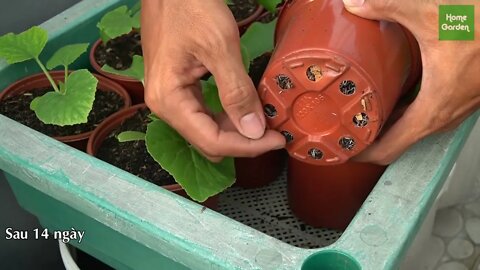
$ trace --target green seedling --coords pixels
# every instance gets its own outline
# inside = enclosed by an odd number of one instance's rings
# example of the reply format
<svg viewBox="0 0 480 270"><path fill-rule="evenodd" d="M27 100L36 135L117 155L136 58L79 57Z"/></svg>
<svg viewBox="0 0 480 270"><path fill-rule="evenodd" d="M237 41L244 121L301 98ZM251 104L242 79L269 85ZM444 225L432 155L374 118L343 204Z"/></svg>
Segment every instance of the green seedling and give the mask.
<svg viewBox="0 0 480 270"><path fill-rule="evenodd" d="M117 137L116 137L119 142L125 142L136 141L145 140L146 134L142 132L134 131L126 131L117 135Z"/></svg>
<svg viewBox="0 0 480 270"><path fill-rule="evenodd" d="M106 43L110 40L123 35L130 33L134 29L140 29L140 2L136 2L138 3L130 9L125 5L119 7L105 14L97 25L97 27L100 31L100 36L103 42Z"/></svg>
<svg viewBox="0 0 480 270"><path fill-rule="evenodd" d="M9 33L0 37L0 58L4 58L9 64L13 64L31 60L35 61L48 79L54 91L47 93L40 97L35 98L31 103L30 107L35 113L39 120L46 124L52 124L62 126L86 123L88 120L88 116L93 106L98 80L86 69L79 70L69 73L68 66L74 62L77 58L87 50L88 44L78 44L68 45L56 51L47 63L46 66L40 61L39 57L47 42L48 38L48 32L39 27L35 26L19 34ZM55 82L48 71L59 66L63 66L65 72L64 81Z"/></svg>
<svg viewBox="0 0 480 270"><path fill-rule="evenodd" d="M267 10L272 13L275 13L276 11L276 9L280 3L282 3L283 0L257 0L257 2L261 5Z"/></svg>
<svg viewBox="0 0 480 270"><path fill-rule="evenodd" d="M127 69L125 70L118 70L111 67L105 64L102 68L102 70L113 74L126 76L137 80L143 83L144 85L144 62L143 57L138 55L134 55L133 57L131 66Z"/></svg>
<svg viewBox="0 0 480 270"><path fill-rule="evenodd" d="M148 125L146 133L134 131L126 131L119 134L117 138L120 142L144 140L149 153L164 169L168 171L185 190L192 199L202 202L208 198L221 192L232 185L235 180L235 170L233 158L225 158L219 163L213 163L204 157L170 126L154 115L149 115L151 121ZM264 54L273 50L273 38L276 20L267 24L255 23L251 25L241 39L242 56L247 73L252 60ZM215 113L223 112L223 108L219 97L218 89L212 76L208 81L202 81L202 89L204 100L211 111ZM143 57L134 55L133 64L129 69L120 71L107 67L102 68L113 73L134 78L144 83Z"/></svg>

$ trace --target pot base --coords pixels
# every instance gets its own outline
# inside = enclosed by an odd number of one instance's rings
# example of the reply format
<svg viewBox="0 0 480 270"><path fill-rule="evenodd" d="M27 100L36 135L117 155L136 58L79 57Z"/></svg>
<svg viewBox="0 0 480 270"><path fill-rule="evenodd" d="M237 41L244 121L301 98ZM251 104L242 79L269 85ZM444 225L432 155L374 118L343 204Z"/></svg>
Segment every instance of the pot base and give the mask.
<svg viewBox="0 0 480 270"><path fill-rule="evenodd" d="M371 164L350 162L334 166L316 166L304 163L293 158L289 158L288 181L288 195L289 203L293 213L306 223L314 227L326 227L326 228L343 230L347 227L385 170L386 166L380 166Z"/></svg>
<svg viewBox="0 0 480 270"><path fill-rule="evenodd" d="M220 213L288 244L294 246L307 249L324 247L333 244L342 235L341 231L322 228L315 228L308 225L297 218L291 211L288 203L287 190L287 171L285 165L280 175L275 181L264 187L253 189L247 189L239 187L233 187L228 189L219 195L219 204L216 211Z"/></svg>

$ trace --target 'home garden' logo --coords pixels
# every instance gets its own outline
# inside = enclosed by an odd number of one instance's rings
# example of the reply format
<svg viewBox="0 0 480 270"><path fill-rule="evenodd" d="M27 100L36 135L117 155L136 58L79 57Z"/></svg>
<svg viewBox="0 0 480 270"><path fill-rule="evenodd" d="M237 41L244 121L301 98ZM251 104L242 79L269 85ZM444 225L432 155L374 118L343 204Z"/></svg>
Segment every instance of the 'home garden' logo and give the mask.
<svg viewBox="0 0 480 270"><path fill-rule="evenodd" d="M439 40L474 40L475 35L474 14L474 5L439 5Z"/></svg>

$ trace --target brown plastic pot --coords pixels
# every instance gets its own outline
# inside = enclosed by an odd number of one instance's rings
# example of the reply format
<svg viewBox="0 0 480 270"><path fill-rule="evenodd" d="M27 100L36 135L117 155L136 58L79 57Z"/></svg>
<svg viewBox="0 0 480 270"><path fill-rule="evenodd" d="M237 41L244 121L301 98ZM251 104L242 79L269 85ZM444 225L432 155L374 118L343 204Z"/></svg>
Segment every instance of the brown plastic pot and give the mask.
<svg viewBox="0 0 480 270"><path fill-rule="evenodd" d="M106 138L117 128L126 120L132 117L140 110L146 108L146 104L138 104L131 107L118 112L114 114L109 117L98 126L94 131L87 144L87 153L93 156L95 156L98 150ZM162 187L186 198L189 198L184 189L178 184L173 184L171 185L162 186ZM202 204L212 209L216 209L218 204L218 196L214 196L206 200L206 201Z"/></svg>
<svg viewBox="0 0 480 270"><path fill-rule="evenodd" d="M280 14L275 35L276 48L258 89L270 127L282 132L288 139L287 149L292 157L315 165L331 165L343 163L363 150L375 140L400 96L418 80L421 69L421 62L418 45L413 36L396 23L367 20L351 14L344 9L343 2L338 0L296 0L287 2Z"/></svg>
<svg viewBox="0 0 480 270"><path fill-rule="evenodd" d="M51 86L51 85L44 73L39 73L24 78L10 85L0 93L0 100L13 96L19 95L37 88L43 88ZM123 108L127 108L131 106L131 100L129 95L125 89L120 85L113 81L97 74L93 74L98 80L97 89L104 91L112 91L120 95L124 102ZM85 151L88 139L94 130L76 135L53 137L53 138L65 143L82 151ZM50 74L54 81L64 81L64 71L51 71Z"/></svg>
<svg viewBox="0 0 480 270"><path fill-rule="evenodd" d="M274 150L276 151L271 151L254 158L235 158L236 181L235 185L244 188L259 188L265 186L274 181L278 177L282 170L284 165L284 156L282 150Z"/></svg>
<svg viewBox="0 0 480 270"><path fill-rule="evenodd" d="M140 81L124 76L110 73L102 70L100 66L95 59L95 52L98 47L102 44L102 40L100 39L95 42L90 51L89 56L90 63L94 70L99 73L106 77L107 77L123 86L128 92L130 94L133 104L140 104L144 102L144 86Z"/></svg>
<svg viewBox="0 0 480 270"><path fill-rule="evenodd" d="M236 180L235 186L246 188L259 188L267 185L275 180L280 174L284 165L284 159L283 150L275 150L263 154L254 158L235 158ZM263 69L254 69L252 65L249 72L249 75L255 85L258 85L264 71ZM259 57L259 58L270 57L271 53L269 52Z"/></svg>
<svg viewBox="0 0 480 270"><path fill-rule="evenodd" d="M344 230L351 221L385 170L386 166L381 166L363 163L357 163L350 161L343 164L332 166L318 166L306 163L294 158L290 157L288 163L288 198L290 207L292 211L296 216L307 224L316 227Z"/></svg>

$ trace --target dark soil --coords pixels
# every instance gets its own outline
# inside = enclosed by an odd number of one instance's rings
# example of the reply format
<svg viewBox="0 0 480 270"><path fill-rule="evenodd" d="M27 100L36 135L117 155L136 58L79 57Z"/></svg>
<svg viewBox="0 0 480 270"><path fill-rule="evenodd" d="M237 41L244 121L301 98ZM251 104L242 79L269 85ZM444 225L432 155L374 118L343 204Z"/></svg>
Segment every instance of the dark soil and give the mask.
<svg viewBox="0 0 480 270"><path fill-rule="evenodd" d="M257 88L259 84L261 79L270 59L271 55L270 53L266 53L261 56L254 59L250 65L249 74L253 82L255 87Z"/></svg>
<svg viewBox="0 0 480 270"><path fill-rule="evenodd" d="M269 12L264 13L258 20L259 22L264 23L269 23L278 18L279 13L277 9L277 12L273 13Z"/></svg>
<svg viewBox="0 0 480 270"><path fill-rule="evenodd" d="M113 131L105 140L97 151L96 157L159 186L174 184L176 183L173 177L158 164L150 155L147 151L144 141L137 141L120 143L116 138L118 134L124 131L137 131L146 132L147 126L150 121L148 116L151 112L147 109L142 109L134 116L124 121L122 125Z"/></svg>
<svg viewBox="0 0 480 270"><path fill-rule="evenodd" d="M55 137L75 135L93 130L98 124L110 115L116 112L124 106L124 102L121 96L114 92L110 91L103 91L97 90L93 108L88 117L88 122L84 124L80 124L68 126L60 126L45 124L38 119L33 111L29 107L32 100L36 97L41 96L47 92L54 90L45 88L43 89L37 89L28 92L21 95L10 97L0 102L0 113L12 119L51 137Z"/></svg>
<svg viewBox="0 0 480 270"><path fill-rule="evenodd" d="M141 40L140 33L136 32L131 32L131 33L124 35L108 41L106 45L102 43L98 46L94 53L95 59L100 66L101 67L106 64L118 70L123 70L127 69L131 66L133 59L133 55L142 55Z"/></svg>
<svg viewBox="0 0 480 270"><path fill-rule="evenodd" d="M258 6L257 2L254 0L233 0L231 1L235 4L231 5L228 5L228 6L232 12L237 22L239 22L249 17L250 16L257 10Z"/></svg>
<svg viewBox="0 0 480 270"><path fill-rule="evenodd" d="M254 59L251 63L249 71L249 75L253 82L255 87L258 87L259 84L261 79L270 59L271 55L270 53L267 53L263 55ZM203 80L208 80L212 75L209 71L200 79Z"/></svg>
<svg viewBox="0 0 480 270"><path fill-rule="evenodd" d="M281 89L286 90L290 89L294 87L293 83L289 77L285 75L281 74L276 77L277 83L277 84Z"/></svg>

